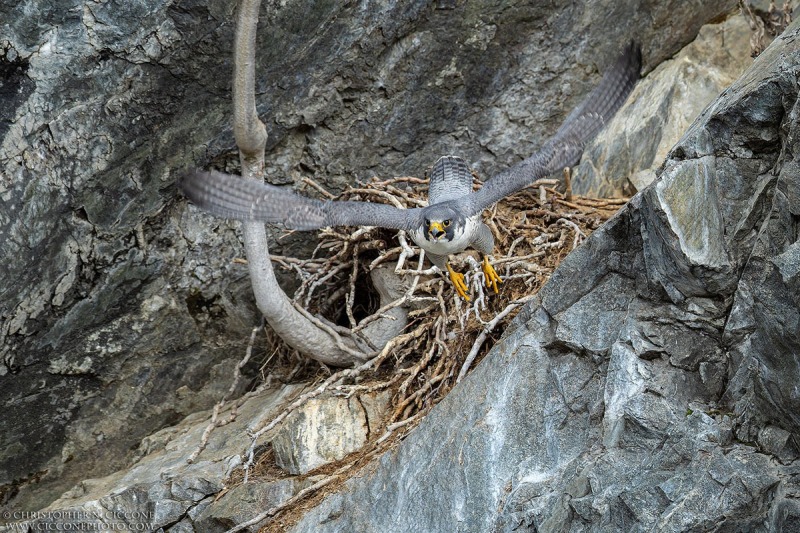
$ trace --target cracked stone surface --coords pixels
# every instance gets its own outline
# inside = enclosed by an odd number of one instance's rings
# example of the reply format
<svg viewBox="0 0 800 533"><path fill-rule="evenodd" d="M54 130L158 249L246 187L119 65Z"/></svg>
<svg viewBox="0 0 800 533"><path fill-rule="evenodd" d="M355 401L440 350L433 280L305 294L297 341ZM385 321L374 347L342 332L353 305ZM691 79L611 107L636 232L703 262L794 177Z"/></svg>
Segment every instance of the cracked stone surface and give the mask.
<svg viewBox="0 0 800 533"><path fill-rule="evenodd" d="M360 450L371 436L377 432L389 406L390 394L384 391L380 393L359 395L346 398L339 398L327 396L313 399L287 417L272 440L276 464L290 474L304 474L320 466L344 458L347 454Z"/></svg>
<svg viewBox="0 0 800 533"><path fill-rule="evenodd" d="M197 448L210 419L210 412L195 413L175 425L150 435L140 444L130 467L99 478L82 480L44 510L41 516L30 520L12 521L11 531L28 527L34 531L70 527L75 530L194 531L224 531L260 512L262 505L275 506L314 482L310 478L303 480L294 478L266 482L258 481L238 486L222 493L230 474L246 460L245 452L250 444L249 432L270 421L292 400L303 391L303 386L288 385L251 395L240 405L236 419L211 433L206 446L193 463L186 462ZM220 419L228 419L230 414L230 404L220 412ZM274 430L266 433L263 438L268 442L275 434ZM72 513L70 520L63 519L68 513ZM6 530L0 522L0 532Z"/></svg>
<svg viewBox="0 0 800 533"><path fill-rule="evenodd" d="M230 125L230 52L234 3L222 0L81 2L69 0L34 3L0 0L0 368L0 506L31 511L45 507L84 478L99 478L131 464L141 440L220 399L257 319L244 266L231 261L243 254L236 224L206 217L176 198L174 181L187 166L212 166L235 171L237 157ZM693 3L598 0L536 7L516 2L463 3L417 1L396 3L264 2L258 48L258 110L270 129L266 173L273 184L291 184L308 175L334 189L373 175L419 174L443 153L459 153L487 176L530 153L586 93L632 33L644 42L648 70L692 40L703 23L728 13L736 2ZM313 246L308 237L294 236L277 242L274 253L305 256ZM762 387L742 369L740 383L754 392L736 393L737 403L760 396ZM610 333L606 325L590 338L572 331L573 342L594 345ZM773 431L762 440L780 447L781 435ZM659 350L657 332L642 339ZM750 331L743 311L739 334ZM774 334L764 330L762 343Z"/></svg>
<svg viewBox="0 0 800 533"><path fill-rule="evenodd" d="M794 531L800 528L800 345L800 247L800 203L797 155L800 151L800 23L795 22L704 112L669 153L657 180L564 260L532 304L528 305L474 372L442 402L396 450L383 456L377 469L358 478L314 508L291 530L297 532L344 531Z"/></svg>
<svg viewBox="0 0 800 533"><path fill-rule="evenodd" d="M632 103L614 117L603 136L588 147L573 176L573 190L577 194L603 197L629 195L643 189L655 179L656 172L668 153L699 114L752 64L750 44L751 31L744 16L732 16L720 22L706 25L699 32L697 38L672 57L658 65L638 84L630 98Z"/></svg>

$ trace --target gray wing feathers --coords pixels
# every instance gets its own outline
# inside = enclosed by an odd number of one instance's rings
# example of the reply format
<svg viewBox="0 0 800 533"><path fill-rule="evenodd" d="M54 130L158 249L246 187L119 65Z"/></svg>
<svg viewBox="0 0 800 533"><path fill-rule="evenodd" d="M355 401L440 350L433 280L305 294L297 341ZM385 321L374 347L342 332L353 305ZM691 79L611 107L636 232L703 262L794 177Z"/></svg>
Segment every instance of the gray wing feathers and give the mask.
<svg viewBox="0 0 800 533"><path fill-rule="evenodd" d="M641 64L641 51L637 43L631 42L615 63L613 67L606 72L600 83L566 119L553 137L546 142L538 152L486 182L482 189L462 200L464 211L467 216L477 213L503 198L523 188L534 181L577 163L586 145L605 125L624 103L639 78L639 72Z"/></svg>
<svg viewBox="0 0 800 533"><path fill-rule="evenodd" d="M432 169L429 191L429 204L454 200L462 216L471 216L536 180L577 162L585 146L605 125L623 104L639 77L641 54L639 46L631 42L612 68L605 74L601 82L569 116L551 139L546 142L539 152L491 179L477 192L472 193L472 178L469 168L461 158L448 156L439 159ZM221 217L281 224L290 229L311 230L327 226L364 225L408 230L420 225L420 209L401 210L389 205L364 202L321 201L304 197L282 188L213 171L188 173L178 184L187 197L200 207Z"/></svg>
<svg viewBox="0 0 800 533"><path fill-rule="evenodd" d="M270 223L282 224L292 229L314 229L325 226L324 202L299 196L282 188L213 171L208 172L194 171L183 177L179 185L185 196L199 207L219 217L243 220L257 220Z"/></svg>
<svg viewBox="0 0 800 533"><path fill-rule="evenodd" d="M442 156L431 169L428 199L430 205L466 196L472 192L472 175L469 166L462 158L455 156Z"/></svg>
<svg viewBox="0 0 800 533"><path fill-rule="evenodd" d="M641 64L641 51L637 43L631 42L617 59L614 65L606 71L600 83L566 119L553 138L554 143L560 141L581 148L579 153L573 148L570 154L577 161L583 148L611 119L626 100L639 78L639 72Z"/></svg>
<svg viewBox="0 0 800 533"><path fill-rule="evenodd" d="M217 216L242 220L255 220L276 224L281 224L290 229L311 230L329 226L376 226L399 229L409 229L416 221L417 209L403 210L387 205L367 202L325 201L307 198L282 188L214 171L207 172L195 171L186 175L178 184L186 197L199 207Z"/></svg>
<svg viewBox="0 0 800 533"><path fill-rule="evenodd" d="M323 209L326 215L326 226L375 226L396 229L409 230L420 225L418 224L420 208L406 209L400 209L390 205L369 202L349 201L326 201Z"/></svg>

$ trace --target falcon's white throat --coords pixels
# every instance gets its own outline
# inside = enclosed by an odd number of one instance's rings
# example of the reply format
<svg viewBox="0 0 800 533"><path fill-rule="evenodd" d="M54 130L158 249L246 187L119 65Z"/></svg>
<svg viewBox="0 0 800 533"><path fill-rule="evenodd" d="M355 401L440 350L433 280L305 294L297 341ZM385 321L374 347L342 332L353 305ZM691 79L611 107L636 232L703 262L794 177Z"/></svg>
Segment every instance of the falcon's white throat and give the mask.
<svg viewBox="0 0 800 533"><path fill-rule="evenodd" d="M428 236L428 228L425 226L419 227L411 232L412 240L419 246L428 252L436 255L445 256L461 252L469 247L474 237L478 217L471 217L466 219L465 224L453 228L453 236L450 240L444 239L435 240Z"/></svg>

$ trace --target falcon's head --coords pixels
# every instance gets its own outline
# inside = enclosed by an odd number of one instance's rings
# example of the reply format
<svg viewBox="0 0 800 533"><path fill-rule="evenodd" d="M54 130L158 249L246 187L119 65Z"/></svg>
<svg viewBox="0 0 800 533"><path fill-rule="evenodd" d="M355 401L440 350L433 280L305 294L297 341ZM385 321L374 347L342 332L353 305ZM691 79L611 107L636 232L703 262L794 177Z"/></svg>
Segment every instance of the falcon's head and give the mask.
<svg viewBox="0 0 800 533"><path fill-rule="evenodd" d="M452 207L445 203L425 207L422 212L422 226L420 231L429 242L434 242L451 241L463 233L465 225L465 217Z"/></svg>

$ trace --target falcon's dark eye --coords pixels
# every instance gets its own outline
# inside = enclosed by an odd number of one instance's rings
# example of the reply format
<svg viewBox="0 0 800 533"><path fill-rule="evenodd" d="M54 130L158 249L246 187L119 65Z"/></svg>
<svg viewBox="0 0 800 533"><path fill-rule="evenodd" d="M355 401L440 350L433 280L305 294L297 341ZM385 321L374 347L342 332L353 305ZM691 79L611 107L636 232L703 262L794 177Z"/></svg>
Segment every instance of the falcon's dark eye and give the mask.
<svg viewBox="0 0 800 533"><path fill-rule="evenodd" d="M447 219L443 221L443 225L444 227L448 227L450 225L451 221L448 219Z"/></svg>

